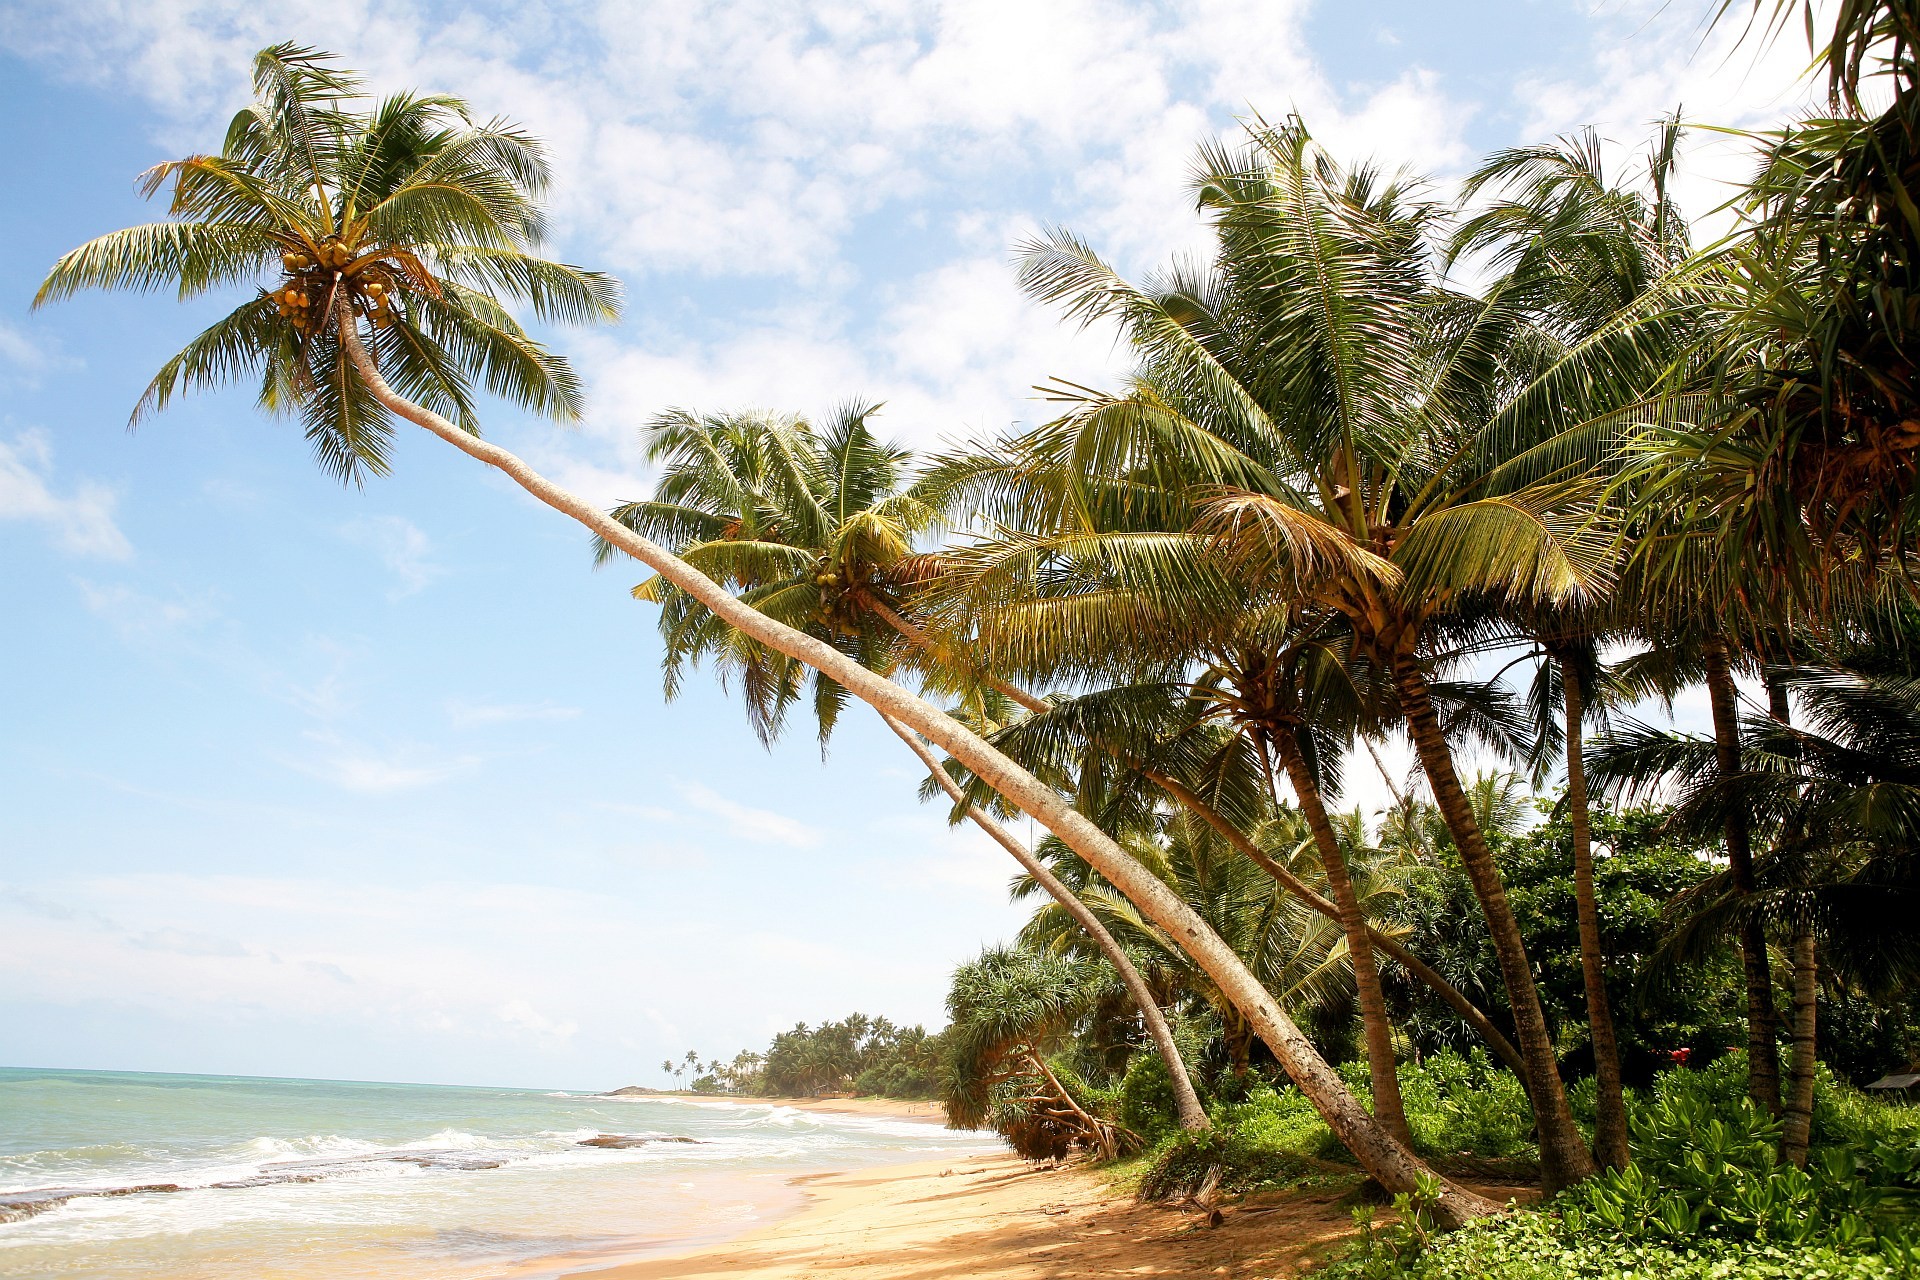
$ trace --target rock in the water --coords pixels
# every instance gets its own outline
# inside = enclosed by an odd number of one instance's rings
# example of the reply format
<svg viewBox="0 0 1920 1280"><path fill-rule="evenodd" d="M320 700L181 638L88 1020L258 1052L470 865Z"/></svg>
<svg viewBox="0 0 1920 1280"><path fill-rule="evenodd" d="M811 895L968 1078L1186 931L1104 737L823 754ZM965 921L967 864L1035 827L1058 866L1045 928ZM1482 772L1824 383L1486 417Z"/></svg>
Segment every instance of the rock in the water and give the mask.
<svg viewBox="0 0 1920 1280"><path fill-rule="evenodd" d="M576 1146L606 1149L632 1149L655 1143L671 1143L696 1144L702 1141L682 1136L654 1136L611 1134L599 1134L594 1137L577 1141Z"/></svg>

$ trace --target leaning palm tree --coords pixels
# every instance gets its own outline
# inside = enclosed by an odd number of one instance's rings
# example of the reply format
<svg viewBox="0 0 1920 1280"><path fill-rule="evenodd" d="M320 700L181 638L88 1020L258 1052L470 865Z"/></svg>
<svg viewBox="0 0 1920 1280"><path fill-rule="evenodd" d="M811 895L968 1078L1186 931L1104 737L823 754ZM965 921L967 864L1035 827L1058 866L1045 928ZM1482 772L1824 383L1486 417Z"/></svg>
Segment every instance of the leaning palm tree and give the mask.
<svg viewBox="0 0 1920 1280"><path fill-rule="evenodd" d="M909 591L931 557L915 553L915 540L938 521L940 508L906 481L907 451L874 435L869 421L880 406L850 403L836 412L821 431L798 416L662 414L647 430L648 457L665 465L652 498L620 504L611 515L629 529L658 538L684 560L737 590L741 599L840 650L865 666L888 672L909 665L928 681L963 688L970 673L944 661L907 617ZM635 598L659 604L666 692L676 694L689 666L712 660L724 684L738 682L753 728L764 742L776 737L809 669L722 621L695 598L657 575L633 589ZM1182 1128L1203 1129L1210 1125L1164 1015L1132 962L1095 917L980 805L961 802L965 816L1012 856L1082 926L1120 977L1167 1068ZM839 685L814 671L812 701L823 750L837 722L846 693ZM925 742L899 719L881 716L946 789L954 786ZM598 549L602 560L613 553L604 539Z"/></svg>
<svg viewBox="0 0 1920 1280"><path fill-rule="evenodd" d="M1297 124L1257 128L1243 153L1210 146L1196 167L1196 199L1214 218L1217 249L1206 269L1179 267L1140 286L1124 279L1076 237L1060 232L1026 248L1022 275L1031 292L1083 321L1115 320L1139 358L1131 384L1114 394L1062 389L1071 411L1002 450L1000 474L983 477L1014 531L977 546L952 595L998 669L1016 672L1045 627L1085 626L1112 581L1157 593L1169 618L1186 609L1241 609L1250 591L1343 618L1357 659L1378 668L1393 695L1493 934L1541 1134L1546 1180L1559 1186L1591 1173L1593 1161L1569 1111L1531 966L1498 869L1461 785L1432 686L1434 665L1459 645L1492 640L1501 607L1576 603L1603 594L1610 582L1610 537L1594 517L1599 463L1644 370L1628 339L1596 341L1575 354L1537 323L1536 291L1500 282L1481 299L1454 293L1431 279L1428 246L1434 213L1402 185L1333 164ZM1075 515L1091 509L1127 523L1126 536L1090 540Z"/></svg>
<svg viewBox="0 0 1920 1280"><path fill-rule="evenodd" d="M266 408L290 406L305 417L324 464L345 477L384 469L387 415L408 421L487 466L688 592L733 627L807 666L923 734L1060 837L1175 934L1251 1018L1270 1047L1365 1167L1390 1189L1413 1191L1426 1167L1384 1133L1238 959L1184 903L1060 797L951 716L831 646L760 612L710 578L478 435L470 401L475 381L565 417L578 411L578 385L563 360L517 337L502 297L559 315L603 316L612 308L611 282L532 257L542 227L537 198L548 176L539 145L514 129L467 127L463 107L443 98L438 127L389 128L390 112L356 110L357 85L318 52L277 45L256 62L257 102L237 119L223 154L177 161L151 180L156 191L172 178L176 220L101 237L61 258L41 290L42 301L91 287L151 290L167 284L190 297L221 286L253 289L252 309L198 339L161 373L158 388L219 384L239 375L262 374ZM365 164L369 151L438 176L373 220L360 216L365 182L401 184L385 164ZM1435 1210L1454 1222L1494 1211L1490 1201L1447 1183ZM475 323L437 308L445 297L464 302ZM273 275L272 291L255 284L263 272Z"/></svg>

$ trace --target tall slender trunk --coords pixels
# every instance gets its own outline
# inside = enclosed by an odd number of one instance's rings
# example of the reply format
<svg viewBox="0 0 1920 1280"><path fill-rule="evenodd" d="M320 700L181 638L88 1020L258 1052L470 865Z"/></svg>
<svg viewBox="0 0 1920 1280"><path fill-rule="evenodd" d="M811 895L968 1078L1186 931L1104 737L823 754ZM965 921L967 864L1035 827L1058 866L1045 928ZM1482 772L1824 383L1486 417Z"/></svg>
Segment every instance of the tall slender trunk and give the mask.
<svg viewBox="0 0 1920 1280"><path fill-rule="evenodd" d="M982 809L970 803L966 805L967 816L1006 851L1077 923L1117 972L1133 1000L1170 1076L1180 1128L1205 1131L1210 1125L1164 1015L1142 975L1110 932L1085 904L1037 856ZM882 714L882 719L914 752L936 782L955 804L965 803L964 792L947 774L937 756L918 735L894 718Z"/></svg>
<svg viewBox="0 0 1920 1280"><path fill-rule="evenodd" d="M1771 970L1764 933L1758 919L1743 922L1738 933L1746 988L1749 1095L1772 1115L1780 1116L1782 1106L1775 1033L1776 1020ZM1741 769L1737 691L1731 671L1729 650L1724 641L1714 638L1704 643L1703 652L1715 734L1717 764L1722 779L1732 779ZM1745 816L1730 805L1725 827L1730 876L1735 892L1742 896L1753 894L1755 883L1750 832Z"/></svg>
<svg viewBox="0 0 1920 1280"><path fill-rule="evenodd" d="M861 700L917 730L1060 838L1181 946L1252 1023L1290 1077L1315 1106L1335 1136L1376 1180L1390 1191L1415 1191L1420 1174L1432 1172L1379 1126L1241 960L1189 905L1046 785L952 717L823 642L764 615L679 558L616 521L583 498L552 483L511 452L464 431L445 418L400 396L386 383L355 330L356 321L341 298L335 312L340 340L368 390L383 406L473 458L501 471L539 501L576 521L692 596L729 626L818 671ZM1458 1223L1499 1211L1497 1204L1445 1181L1434 1211L1442 1222Z"/></svg>
<svg viewBox="0 0 1920 1280"><path fill-rule="evenodd" d="M1282 765L1312 833L1347 942L1365 1039L1375 1118L1400 1141L1411 1148L1413 1141L1400 1092L1392 1034L1367 924L1360 907L1345 858L1326 811L1319 786L1292 727L1282 725L1274 737Z"/></svg>
<svg viewBox="0 0 1920 1280"><path fill-rule="evenodd" d="M1432 791L1482 909L1507 993L1525 1067L1523 1078L1534 1109L1544 1187L1550 1194L1592 1175L1595 1170L1593 1155L1573 1120L1525 947L1498 868L1454 769L1451 751L1430 697L1424 673L1412 652L1402 652L1394 658L1394 672L1403 714Z"/></svg>
<svg viewBox="0 0 1920 1280"><path fill-rule="evenodd" d="M1345 926L1338 905L1323 897L1264 854L1241 831L1189 789L1168 776L1142 768L1141 774L1203 820L1290 892L1321 915ZM1522 1057L1486 1015L1438 973L1395 941L1366 925L1366 932L1372 946L1400 964L1416 980L1427 986L1468 1023L1515 1073L1524 1075ZM876 614L917 647L946 661L950 658L929 634L875 598L867 601ZM969 663L966 668L975 678L1033 714L1044 714L1054 709L1046 701Z"/></svg>
<svg viewBox="0 0 1920 1280"><path fill-rule="evenodd" d="M1410 975L1433 991L1483 1038L1496 1056L1517 1075L1525 1077L1525 1065L1520 1053L1484 1013L1438 973L1393 938L1368 925L1367 934L1372 947L1405 968ZM1338 907L1258 848L1246 835L1186 787L1170 777L1150 773L1145 775L1172 795L1289 892L1316 911L1337 923L1341 921Z"/></svg>
<svg viewBox="0 0 1920 1280"><path fill-rule="evenodd" d="M1573 838L1574 884L1584 982L1596 1076L1595 1156L1602 1167L1626 1168L1630 1157L1617 1038L1605 982L1604 953L1601 940L1593 866L1589 801L1583 758L1584 701L1577 670L1565 655L1556 655L1562 678L1566 739L1567 799Z"/></svg>
<svg viewBox="0 0 1920 1280"><path fill-rule="evenodd" d="M1792 1045L1782 1140L1782 1157L1790 1163L1803 1168L1807 1161L1814 1093L1816 1058L1817 969L1815 935L1809 925L1796 925L1792 940Z"/></svg>

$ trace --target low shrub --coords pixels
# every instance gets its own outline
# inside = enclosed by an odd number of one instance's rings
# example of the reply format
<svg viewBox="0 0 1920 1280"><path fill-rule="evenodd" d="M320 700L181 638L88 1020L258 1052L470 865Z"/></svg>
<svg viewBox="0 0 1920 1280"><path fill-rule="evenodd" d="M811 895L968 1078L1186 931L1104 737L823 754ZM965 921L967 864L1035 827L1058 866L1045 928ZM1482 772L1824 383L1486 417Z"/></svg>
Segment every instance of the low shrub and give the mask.
<svg viewBox="0 0 1920 1280"><path fill-rule="evenodd" d="M1682 1244L1604 1239L1573 1235L1552 1214L1525 1212L1473 1224L1427 1243L1416 1253L1400 1254L1364 1239L1316 1275L1327 1280L1651 1280L1904 1280L1913 1274L1903 1259L1873 1254L1845 1253L1828 1246L1792 1246L1769 1242L1709 1238Z"/></svg>
<svg viewBox="0 0 1920 1280"><path fill-rule="evenodd" d="M1117 1097L1119 1122L1151 1144L1177 1128L1177 1114L1171 1078L1163 1060L1157 1053L1143 1052L1135 1055L1119 1085Z"/></svg>
<svg viewBox="0 0 1920 1280"><path fill-rule="evenodd" d="M1533 1153L1533 1115L1523 1084L1512 1072L1494 1064L1484 1049L1475 1048L1467 1055L1451 1052L1432 1055L1418 1063L1403 1064L1399 1074L1403 1103L1418 1154L1431 1157L1468 1156L1505 1159Z"/></svg>
<svg viewBox="0 0 1920 1280"><path fill-rule="evenodd" d="M1315 1159L1263 1143L1236 1126L1217 1122L1212 1129L1200 1132L1177 1131L1162 1140L1151 1156L1138 1182L1138 1196L1145 1201L1181 1201L1199 1194L1211 1180L1220 1192L1239 1194L1266 1186L1295 1185L1325 1171Z"/></svg>

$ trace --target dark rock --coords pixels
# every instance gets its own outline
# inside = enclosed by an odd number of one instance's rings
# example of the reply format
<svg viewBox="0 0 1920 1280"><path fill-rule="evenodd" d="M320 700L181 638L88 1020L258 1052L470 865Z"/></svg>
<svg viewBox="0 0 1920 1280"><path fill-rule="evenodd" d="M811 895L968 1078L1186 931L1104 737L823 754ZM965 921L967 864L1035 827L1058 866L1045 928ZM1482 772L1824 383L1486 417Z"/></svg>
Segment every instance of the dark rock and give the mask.
<svg viewBox="0 0 1920 1280"><path fill-rule="evenodd" d="M577 1141L576 1146L605 1149L633 1149L656 1143L700 1144L701 1140L680 1136L653 1136L610 1134L601 1134L594 1137Z"/></svg>

